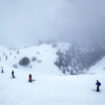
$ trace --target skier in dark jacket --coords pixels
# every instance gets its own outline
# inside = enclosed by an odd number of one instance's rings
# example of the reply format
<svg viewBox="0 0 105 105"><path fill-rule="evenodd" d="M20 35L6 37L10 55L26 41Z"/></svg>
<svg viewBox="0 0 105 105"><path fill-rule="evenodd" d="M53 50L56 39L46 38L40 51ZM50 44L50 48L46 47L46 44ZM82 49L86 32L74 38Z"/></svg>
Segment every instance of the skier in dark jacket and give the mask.
<svg viewBox="0 0 105 105"><path fill-rule="evenodd" d="M29 82L32 82L32 74L29 74Z"/></svg>
<svg viewBox="0 0 105 105"><path fill-rule="evenodd" d="M15 78L13 69L11 73L12 74L12 78Z"/></svg>
<svg viewBox="0 0 105 105"><path fill-rule="evenodd" d="M96 84L97 87L96 90L98 93L100 91L99 86L100 88L101 84L97 79Z"/></svg>
<svg viewBox="0 0 105 105"><path fill-rule="evenodd" d="M1 73L4 73L3 66L1 66Z"/></svg>
<svg viewBox="0 0 105 105"><path fill-rule="evenodd" d="M4 70L2 68L1 73L4 73Z"/></svg>

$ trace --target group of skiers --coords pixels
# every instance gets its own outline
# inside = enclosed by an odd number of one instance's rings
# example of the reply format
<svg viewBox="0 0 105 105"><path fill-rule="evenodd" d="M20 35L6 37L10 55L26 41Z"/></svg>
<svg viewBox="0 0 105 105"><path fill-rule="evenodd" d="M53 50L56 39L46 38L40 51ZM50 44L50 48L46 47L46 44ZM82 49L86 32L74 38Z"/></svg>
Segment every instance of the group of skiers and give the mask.
<svg viewBox="0 0 105 105"><path fill-rule="evenodd" d="M96 83L96 92L99 92L100 90L101 83L97 80ZM30 82L34 81L32 78L32 74L29 74L29 77L28 81ZM11 73L12 77L12 78L16 78L15 77L13 69ZM1 73L4 73L3 67L1 67L2 69L1 68Z"/></svg>
<svg viewBox="0 0 105 105"><path fill-rule="evenodd" d="M9 55L8 53L8 55L4 52L3 51L3 55L6 61L8 60L10 54L10 57L12 54L11 50ZM19 56L20 52L18 49L16 52ZM1 62L1 58L0 56L0 60ZM15 56L14 56L15 58L17 57Z"/></svg>
<svg viewBox="0 0 105 105"><path fill-rule="evenodd" d="M30 82L34 81L32 78L32 74L29 74L29 78L28 81ZM15 77L13 69L11 73L12 77L12 78L16 78ZM1 70L1 73L4 73L3 67Z"/></svg>
<svg viewBox="0 0 105 105"><path fill-rule="evenodd" d="M32 74L29 74L29 80L27 81L31 82L35 80L33 79L32 78ZM8 60L8 56L4 53L6 52L3 52L3 56L5 56L5 59ZM12 77L12 78L16 78L15 77L13 69L11 73ZM4 73L3 66L1 66L1 73ZM16 53L19 54L20 53L18 49ZM10 57L12 54L12 52L10 52ZM1 58L0 56L0 60L1 62ZM16 56L15 57L16 59Z"/></svg>

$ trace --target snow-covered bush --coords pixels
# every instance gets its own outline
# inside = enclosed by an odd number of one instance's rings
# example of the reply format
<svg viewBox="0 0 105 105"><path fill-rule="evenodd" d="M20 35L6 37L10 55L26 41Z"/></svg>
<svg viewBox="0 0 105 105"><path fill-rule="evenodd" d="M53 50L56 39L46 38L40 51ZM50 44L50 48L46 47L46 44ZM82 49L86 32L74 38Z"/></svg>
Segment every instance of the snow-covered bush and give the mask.
<svg viewBox="0 0 105 105"><path fill-rule="evenodd" d="M52 46L54 48L58 47L57 46L57 43L53 43Z"/></svg>
<svg viewBox="0 0 105 105"><path fill-rule="evenodd" d="M38 63L42 63L42 62L39 58L37 61Z"/></svg>
<svg viewBox="0 0 105 105"><path fill-rule="evenodd" d="M13 64L13 68L18 68L18 65L17 64Z"/></svg>
<svg viewBox="0 0 105 105"><path fill-rule="evenodd" d="M30 63L30 59L27 57L23 57L19 62L20 65L25 66L29 65Z"/></svg>
<svg viewBox="0 0 105 105"><path fill-rule="evenodd" d="M38 59L36 57L32 57L32 62L34 62Z"/></svg>
<svg viewBox="0 0 105 105"><path fill-rule="evenodd" d="M37 51L36 54L39 55L40 53L41 52Z"/></svg>

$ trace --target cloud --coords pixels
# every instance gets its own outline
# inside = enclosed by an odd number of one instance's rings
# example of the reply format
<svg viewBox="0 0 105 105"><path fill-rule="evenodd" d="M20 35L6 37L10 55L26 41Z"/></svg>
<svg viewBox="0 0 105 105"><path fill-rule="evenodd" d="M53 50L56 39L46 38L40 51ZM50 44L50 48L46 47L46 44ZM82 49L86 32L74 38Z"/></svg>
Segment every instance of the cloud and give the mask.
<svg viewBox="0 0 105 105"><path fill-rule="evenodd" d="M91 40L95 40L95 41L100 38L100 40L103 39L105 32L105 1L103 0L0 0L0 22L1 20L0 29L0 38L1 36L0 42L11 47L18 47L33 44L39 40L48 40L50 39L59 41L76 42L87 42ZM101 38L98 36L102 36Z"/></svg>

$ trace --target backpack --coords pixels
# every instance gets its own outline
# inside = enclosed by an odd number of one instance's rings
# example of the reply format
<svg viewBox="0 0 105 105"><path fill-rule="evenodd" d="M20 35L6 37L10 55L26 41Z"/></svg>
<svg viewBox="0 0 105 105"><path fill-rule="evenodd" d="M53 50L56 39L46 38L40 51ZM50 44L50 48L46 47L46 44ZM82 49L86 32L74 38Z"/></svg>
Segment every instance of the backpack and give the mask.
<svg viewBox="0 0 105 105"><path fill-rule="evenodd" d="M101 83L99 81L98 85L101 86Z"/></svg>

